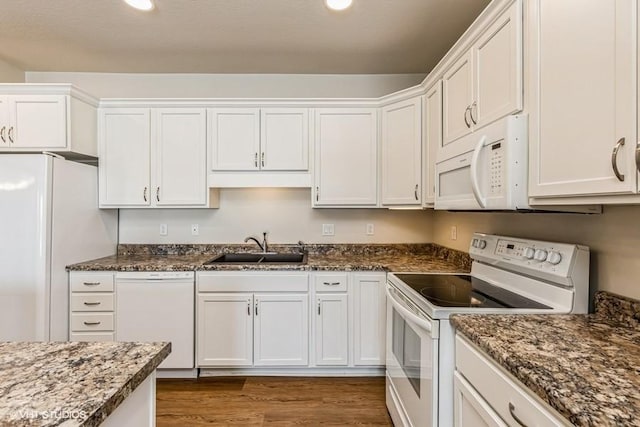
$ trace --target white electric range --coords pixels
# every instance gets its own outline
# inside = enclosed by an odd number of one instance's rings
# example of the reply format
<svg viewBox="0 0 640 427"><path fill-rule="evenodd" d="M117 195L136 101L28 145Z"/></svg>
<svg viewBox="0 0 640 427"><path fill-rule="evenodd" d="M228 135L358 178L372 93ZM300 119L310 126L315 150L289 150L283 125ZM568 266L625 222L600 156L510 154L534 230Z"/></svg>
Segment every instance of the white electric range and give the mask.
<svg viewBox="0 0 640 427"><path fill-rule="evenodd" d="M589 289L589 248L584 246L474 233L469 252L473 260L471 274L390 273L387 280L387 319L386 398L387 407L396 426L419 427L453 427L453 409L454 347L455 331L448 319L453 314L539 314L584 313L588 311Z"/></svg>

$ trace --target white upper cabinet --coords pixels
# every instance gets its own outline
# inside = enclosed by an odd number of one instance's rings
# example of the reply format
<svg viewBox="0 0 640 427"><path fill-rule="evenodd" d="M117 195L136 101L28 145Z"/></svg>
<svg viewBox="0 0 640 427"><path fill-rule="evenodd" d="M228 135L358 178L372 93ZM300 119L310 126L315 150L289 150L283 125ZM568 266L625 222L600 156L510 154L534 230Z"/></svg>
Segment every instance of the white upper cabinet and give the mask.
<svg viewBox="0 0 640 427"><path fill-rule="evenodd" d="M261 138L260 169L267 171L304 171L309 169L309 126L308 109L302 108L262 108L261 113Z"/></svg>
<svg viewBox="0 0 640 427"><path fill-rule="evenodd" d="M67 84L44 85L16 84L0 84L0 151L31 152L49 151L59 153L73 153L82 156L96 157L98 153L96 141L97 132L96 125L97 120L96 107L98 100Z"/></svg>
<svg viewBox="0 0 640 427"><path fill-rule="evenodd" d="M634 153L636 148L637 104L637 2L633 0L563 0L537 0L528 2L528 13L533 19L528 49L530 53L530 89L532 104L530 110L530 165L529 196L541 198L635 193L637 177Z"/></svg>
<svg viewBox="0 0 640 427"><path fill-rule="evenodd" d="M209 127L210 131L211 163L213 170L249 171L259 169L260 135L260 108L216 108L209 110Z"/></svg>
<svg viewBox="0 0 640 427"><path fill-rule="evenodd" d="M423 167L423 207L433 207L435 200L435 174L436 154L443 141L442 136L442 82L439 80L429 87L423 99Z"/></svg>
<svg viewBox="0 0 640 427"><path fill-rule="evenodd" d="M457 147L453 142L477 129L505 116L522 110L523 106L523 43L522 32L523 25L522 0L515 0L505 11L487 25L470 47L461 54L458 59L445 69L443 76L443 143L439 155L448 158L464 152L474 147Z"/></svg>
<svg viewBox="0 0 640 427"><path fill-rule="evenodd" d="M315 111L315 157L313 201L315 207L328 206L377 206L377 116L375 108L322 108Z"/></svg>
<svg viewBox="0 0 640 427"><path fill-rule="evenodd" d="M108 109L101 111L99 120L100 144L99 184L100 206L140 207L149 206L151 202L150 165L150 110L145 108L127 108L123 109Z"/></svg>
<svg viewBox="0 0 640 427"><path fill-rule="evenodd" d="M195 108L152 109L146 108L103 108L99 114L100 180L100 206L105 208L122 207L213 207L217 200L210 200L206 179L206 110Z"/></svg>
<svg viewBox="0 0 640 427"><path fill-rule="evenodd" d="M422 102L420 96L415 98L382 107L382 205L421 205L421 200L422 122Z"/></svg>
<svg viewBox="0 0 640 427"><path fill-rule="evenodd" d="M157 206L173 206L202 205L206 204L207 189L206 157L206 113L204 109L174 108L176 109L157 109L156 114L156 145L155 149L156 157L156 177L155 200Z"/></svg>
<svg viewBox="0 0 640 427"><path fill-rule="evenodd" d="M213 171L301 171L308 170L309 130L308 109L302 108L215 108L209 110L209 120L211 155L211 167Z"/></svg>

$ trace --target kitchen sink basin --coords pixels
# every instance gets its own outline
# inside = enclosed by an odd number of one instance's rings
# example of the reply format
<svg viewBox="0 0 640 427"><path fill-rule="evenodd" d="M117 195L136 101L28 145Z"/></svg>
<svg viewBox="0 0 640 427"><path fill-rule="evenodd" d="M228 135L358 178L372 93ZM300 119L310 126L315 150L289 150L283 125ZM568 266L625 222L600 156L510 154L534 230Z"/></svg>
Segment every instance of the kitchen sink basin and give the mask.
<svg viewBox="0 0 640 427"><path fill-rule="evenodd" d="M306 263L306 254L294 253L226 253L218 256L206 262L205 265L222 263L245 264L263 264L267 263L296 264Z"/></svg>

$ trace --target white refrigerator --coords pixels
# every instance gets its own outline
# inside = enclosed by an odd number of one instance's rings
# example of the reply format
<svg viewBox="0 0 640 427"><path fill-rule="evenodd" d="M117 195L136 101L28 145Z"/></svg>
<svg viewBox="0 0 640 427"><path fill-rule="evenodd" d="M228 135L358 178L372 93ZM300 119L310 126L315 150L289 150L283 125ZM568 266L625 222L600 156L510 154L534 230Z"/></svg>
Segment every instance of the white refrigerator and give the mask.
<svg viewBox="0 0 640 427"><path fill-rule="evenodd" d="M98 167L65 160L45 154L0 154L0 341L64 341L68 339L69 298L67 265L116 253L118 219L116 210L98 210Z"/></svg>

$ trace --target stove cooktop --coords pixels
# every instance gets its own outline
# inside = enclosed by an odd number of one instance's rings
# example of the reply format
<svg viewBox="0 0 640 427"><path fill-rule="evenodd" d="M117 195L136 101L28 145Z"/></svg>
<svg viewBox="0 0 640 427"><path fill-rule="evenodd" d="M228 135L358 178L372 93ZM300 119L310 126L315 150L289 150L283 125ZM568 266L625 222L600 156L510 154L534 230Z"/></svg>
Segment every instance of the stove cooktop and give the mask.
<svg viewBox="0 0 640 427"><path fill-rule="evenodd" d="M438 307L492 308L546 309L552 308L484 281L465 274L399 274L394 275L408 286L414 290L432 304Z"/></svg>

